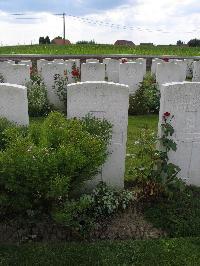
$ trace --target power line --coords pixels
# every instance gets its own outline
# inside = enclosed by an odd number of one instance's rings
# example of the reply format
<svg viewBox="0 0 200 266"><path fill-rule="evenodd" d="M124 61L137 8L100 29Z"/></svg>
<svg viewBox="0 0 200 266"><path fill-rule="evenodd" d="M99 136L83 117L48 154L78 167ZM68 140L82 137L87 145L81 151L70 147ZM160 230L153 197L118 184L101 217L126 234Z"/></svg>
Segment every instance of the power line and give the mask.
<svg viewBox="0 0 200 266"><path fill-rule="evenodd" d="M70 18L79 20L85 23L95 26L99 26L108 27L118 30L138 31L143 32L148 32L152 33L153 32L157 32L163 34L169 34L173 32L163 29L152 29L144 27L134 26L128 25L124 25L107 22L90 18L72 15L64 12L62 13L57 13L59 14L50 13L55 16L60 16L63 20L63 40L65 40L66 32L66 17L70 17ZM33 19L33 20L42 19L40 18L28 17L20 18L14 18L16 19L30 20ZM25 16L31 13L15 13L10 15L17 16ZM191 34L192 33L196 32L196 28L195 30L186 31L185 33ZM181 33L185 32L181 30Z"/></svg>

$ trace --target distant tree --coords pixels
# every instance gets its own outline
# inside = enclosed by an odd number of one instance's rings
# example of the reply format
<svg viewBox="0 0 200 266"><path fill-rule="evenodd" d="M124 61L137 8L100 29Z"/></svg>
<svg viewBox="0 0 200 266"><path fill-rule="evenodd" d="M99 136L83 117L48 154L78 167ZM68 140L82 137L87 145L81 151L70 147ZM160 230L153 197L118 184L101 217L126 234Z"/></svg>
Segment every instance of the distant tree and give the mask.
<svg viewBox="0 0 200 266"><path fill-rule="evenodd" d="M39 44L45 44L45 38L43 37L39 37Z"/></svg>
<svg viewBox="0 0 200 266"><path fill-rule="evenodd" d="M46 36L45 40L45 44L50 44L50 40L49 36Z"/></svg>
<svg viewBox="0 0 200 266"><path fill-rule="evenodd" d="M53 39L64 39L60 36L58 36Z"/></svg>
<svg viewBox="0 0 200 266"><path fill-rule="evenodd" d="M180 46L184 44L184 42L180 40L177 41L177 46Z"/></svg>
<svg viewBox="0 0 200 266"><path fill-rule="evenodd" d="M76 44L95 44L97 43L93 40L88 41L84 40L80 41L77 41Z"/></svg>
<svg viewBox="0 0 200 266"><path fill-rule="evenodd" d="M192 39L188 42L188 46L191 47L200 47L200 40L195 38L196 39Z"/></svg>
<svg viewBox="0 0 200 266"><path fill-rule="evenodd" d="M39 44L50 44L50 40L49 36L45 36L47 37L40 37L39 40Z"/></svg>

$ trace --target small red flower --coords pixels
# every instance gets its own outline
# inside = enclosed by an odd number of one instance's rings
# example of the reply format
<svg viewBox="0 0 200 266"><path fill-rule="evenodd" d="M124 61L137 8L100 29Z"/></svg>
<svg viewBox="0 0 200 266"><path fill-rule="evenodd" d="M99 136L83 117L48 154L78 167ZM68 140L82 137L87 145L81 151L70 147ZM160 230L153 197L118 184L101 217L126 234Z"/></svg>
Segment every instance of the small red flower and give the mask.
<svg viewBox="0 0 200 266"><path fill-rule="evenodd" d="M127 59L122 59L122 63L126 63L127 61Z"/></svg>
<svg viewBox="0 0 200 266"><path fill-rule="evenodd" d="M169 112L165 112L163 116L165 117L169 117L171 114Z"/></svg>
<svg viewBox="0 0 200 266"><path fill-rule="evenodd" d="M79 77L79 71L77 69L73 69L71 73L73 77Z"/></svg>

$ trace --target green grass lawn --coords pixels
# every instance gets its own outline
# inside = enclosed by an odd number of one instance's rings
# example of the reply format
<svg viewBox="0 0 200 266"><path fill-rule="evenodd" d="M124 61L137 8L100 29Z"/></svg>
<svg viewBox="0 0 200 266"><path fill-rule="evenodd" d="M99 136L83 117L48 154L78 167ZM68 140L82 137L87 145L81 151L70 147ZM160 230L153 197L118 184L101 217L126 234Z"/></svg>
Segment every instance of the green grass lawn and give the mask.
<svg viewBox="0 0 200 266"><path fill-rule="evenodd" d="M141 130L145 128L155 132L157 132L158 126L158 115L140 115L136 116L129 116L128 125L128 130L127 145L127 149L126 153L129 154L134 154L136 149L134 143L140 138ZM129 170L131 166L132 162L132 158L127 156L126 161L126 167L125 180L127 180L131 179L131 176L129 174Z"/></svg>
<svg viewBox="0 0 200 266"><path fill-rule="evenodd" d="M77 55L82 54L123 54L146 55L167 55L188 56L200 56L200 48L197 47L193 48L189 47L171 46L140 46L140 45L129 47L131 46L119 46L103 44L87 45L72 45L60 46L50 44L52 45L30 45L8 46L0 47L0 54L48 54L50 55L55 54L59 55L60 54L64 55L71 54Z"/></svg>
<svg viewBox="0 0 200 266"><path fill-rule="evenodd" d="M111 241L92 243L78 243L56 244L29 244L18 246L0 246L0 265L25 266L39 265L43 266L47 265L50 266L59 265L57 266L68 265L119 265L158 266L195 266L200 265L200 238L180 238L178 239L139 241L120 241L111 242Z"/></svg>

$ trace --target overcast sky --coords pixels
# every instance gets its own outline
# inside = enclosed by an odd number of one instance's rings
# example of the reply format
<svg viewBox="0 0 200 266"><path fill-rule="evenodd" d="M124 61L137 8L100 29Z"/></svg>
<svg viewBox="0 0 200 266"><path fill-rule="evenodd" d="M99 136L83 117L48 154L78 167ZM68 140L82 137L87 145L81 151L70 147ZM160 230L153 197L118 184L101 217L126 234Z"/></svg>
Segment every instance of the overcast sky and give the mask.
<svg viewBox="0 0 200 266"><path fill-rule="evenodd" d="M62 25L62 19L52 14L66 12L66 36L71 42L75 42L79 40L89 40L93 39L99 43L113 43L118 39L124 39L131 40L136 44L143 42L152 42L156 44L173 44L180 39L185 42L193 38L200 38L200 0L108 0L27 0L0 0L0 44L3 45L38 43L39 36L49 36L51 39L56 36L63 34ZM39 18L34 20L17 20L16 17L10 14L14 13L21 13L25 11L26 15L20 17Z"/></svg>

